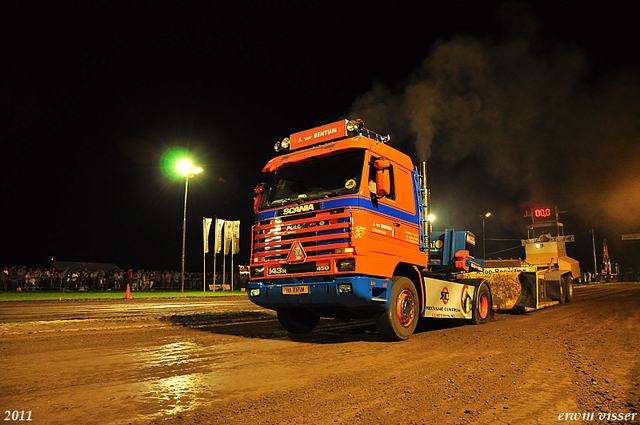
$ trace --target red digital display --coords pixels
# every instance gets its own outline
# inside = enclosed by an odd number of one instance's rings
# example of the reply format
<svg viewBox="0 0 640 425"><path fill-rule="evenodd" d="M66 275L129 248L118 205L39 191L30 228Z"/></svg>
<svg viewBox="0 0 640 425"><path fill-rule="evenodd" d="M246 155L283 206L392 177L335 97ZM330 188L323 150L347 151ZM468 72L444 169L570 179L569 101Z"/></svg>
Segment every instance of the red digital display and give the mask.
<svg viewBox="0 0 640 425"><path fill-rule="evenodd" d="M550 208L536 208L538 209L533 209L533 214L532 214L534 218L546 218L551 217L552 213Z"/></svg>

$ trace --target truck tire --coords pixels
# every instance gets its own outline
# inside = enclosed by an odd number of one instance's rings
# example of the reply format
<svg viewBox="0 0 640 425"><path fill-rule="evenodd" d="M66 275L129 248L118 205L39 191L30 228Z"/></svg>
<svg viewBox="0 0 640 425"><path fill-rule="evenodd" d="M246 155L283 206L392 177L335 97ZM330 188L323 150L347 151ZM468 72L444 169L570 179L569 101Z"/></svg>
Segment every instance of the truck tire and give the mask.
<svg viewBox="0 0 640 425"><path fill-rule="evenodd" d="M564 279L564 296L565 302L569 303L570 302L572 301L573 293L573 280L571 275L565 275L563 279Z"/></svg>
<svg viewBox="0 0 640 425"><path fill-rule="evenodd" d="M419 300L417 291L414 284L409 278L402 276L397 276L392 279L391 295L389 308L385 311L376 317L375 324L380 334L384 339L394 341L399 341L408 339L414 332L418 321L419 311Z"/></svg>
<svg viewBox="0 0 640 425"><path fill-rule="evenodd" d="M474 301L472 320L474 324L483 324L490 321L493 314L493 306L491 293L488 285L486 282L482 282L478 287Z"/></svg>
<svg viewBox="0 0 640 425"><path fill-rule="evenodd" d="M560 291L558 302L559 300L559 304L564 304L566 299L565 295L566 293L565 279L563 278L559 285L559 293Z"/></svg>
<svg viewBox="0 0 640 425"><path fill-rule="evenodd" d="M320 319L318 315L310 311L302 309L281 309L277 311L277 317L282 327L290 333L299 334L304 334L312 332L316 327Z"/></svg>

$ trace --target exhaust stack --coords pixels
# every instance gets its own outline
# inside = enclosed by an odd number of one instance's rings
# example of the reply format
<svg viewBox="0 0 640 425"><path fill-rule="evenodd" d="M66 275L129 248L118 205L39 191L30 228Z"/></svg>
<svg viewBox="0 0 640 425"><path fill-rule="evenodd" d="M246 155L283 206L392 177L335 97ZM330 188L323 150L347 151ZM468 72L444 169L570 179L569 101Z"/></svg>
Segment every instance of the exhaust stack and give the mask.
<svg viewBox="0 0 640 425"><path fill-rule="evenodd" d="M427 265L430 261L430 236L431 230L430 213L431 215L430 206L430 191L427 184L427 177L426 160L421 163L422 186L421 188L423 203L422 219L423 225L424 243L425 249L427 256Z"/></svg>

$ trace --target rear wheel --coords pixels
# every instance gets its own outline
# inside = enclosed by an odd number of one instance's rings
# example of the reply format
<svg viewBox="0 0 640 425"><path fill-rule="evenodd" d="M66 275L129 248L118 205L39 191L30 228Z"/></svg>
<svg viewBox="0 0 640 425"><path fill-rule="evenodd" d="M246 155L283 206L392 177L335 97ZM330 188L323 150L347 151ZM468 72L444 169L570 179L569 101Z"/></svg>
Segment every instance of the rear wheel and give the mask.
<svg viewBox="0 0 640 425"><path fill-rule="evenodd" d="M402 276L392 278L392 283L390 305L388 309L376 318L376 326L379 332L384 339L395 341L405 340L409 338L415 330L418 320L419 308L418 295L414 284L409 278Z"/></svg>
<svg viewBox="0 0 640 425"><path fill-rule="evenodd" d="M318 324L320 319L318 315L310 311L302 309L283 309L277 311L278 320L283 328L289 332L296 334L303 334L312 332Z"/></svg>
<svg viewBox="0 0 640 425"><path fill-rule="evenodd" d="M564 283L564 299L567 303L572 301L573 293L573 280L571 276L572 275L565 275L563 285Z"/></svg>
<svg viewBox="0 0 640 425"><path fill-rule="evenodd" d="M493 306L491 294L488 284L486 282L482 282L478 287L474 302L472 321L476 324L482 324L490 321L493 313Z"/></svg>
<svg viewBox="0 0 640 425"><path fill-rule="evenodd" d="M565 296L566 296L566 292L565 281L563 277L563 279L559 285L559 298L558 300L560 304L564 304L566 299Z"/></svg>

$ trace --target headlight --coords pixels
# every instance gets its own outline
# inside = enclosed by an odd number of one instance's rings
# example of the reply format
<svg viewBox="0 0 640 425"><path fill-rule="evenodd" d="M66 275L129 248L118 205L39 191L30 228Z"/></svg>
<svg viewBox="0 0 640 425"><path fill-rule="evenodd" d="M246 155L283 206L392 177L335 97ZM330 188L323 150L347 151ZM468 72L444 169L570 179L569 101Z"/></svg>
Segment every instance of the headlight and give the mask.
<svg viewBox="0 0 640 425"><path fill-rule="evenodd" d="M351 293L353 292L351 284L339 284L338 287L338 293L342 294Z"/></svg>
<svg viewBox="0 0 640 425"><path fill-rule="evenodd" d="M355 258L350 258L348 259L343 259L338 261L337 264L337 269L339 272L350 271L355 271Z"/></svg>
<svg viewBox="0 0 640 425"><path fill-rule="evenodd" d="M274 151L279 152L282 150L289 150L290 148L291 143L290 139L287 137L280 141L276 142L274 146Z"/></svg>
<svg viewBox="0 0 640 425"><path fill-rule="evenodd" d="M251 289L249 293L249 296L252 297L256 297L260 295L260 289Z"/></svg>
<svg viewBox="0 0 640 425"><path fill-rule="evenodd" d="M364 128L364 124L362 120L361 119L357 119L355 120L349 120L346 125L347 131L352 132L356 132L361 130Z"/></svg>

